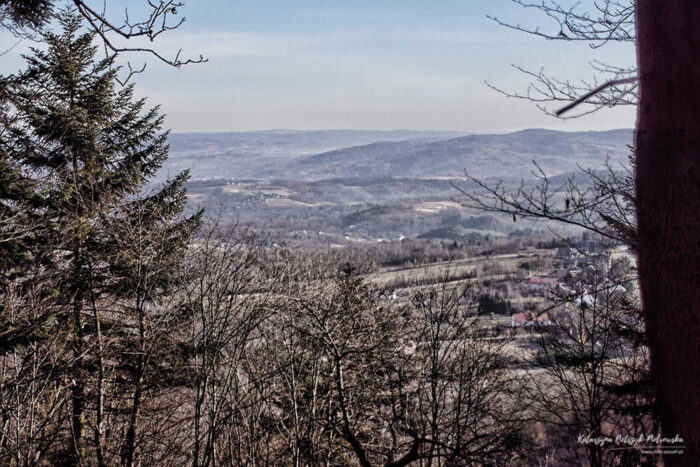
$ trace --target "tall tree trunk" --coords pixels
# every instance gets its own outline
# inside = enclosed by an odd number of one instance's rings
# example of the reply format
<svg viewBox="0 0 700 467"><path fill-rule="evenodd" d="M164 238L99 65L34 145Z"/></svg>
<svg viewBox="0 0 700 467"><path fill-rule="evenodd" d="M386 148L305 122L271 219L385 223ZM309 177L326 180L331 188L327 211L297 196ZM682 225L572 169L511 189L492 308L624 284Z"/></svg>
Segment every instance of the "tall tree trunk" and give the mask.
<svg viewBox="0 0 700 467"><path fill-rule="evenodd" d="M143 385L145 373L146 361L145 320L145 315L144 304L142 300L137 298L136 303L136 309L138 313L139 335L138 356L134 381L134 390L132 396L130 417L126 434L125 447L125 451L121 462L128 467L132 467L135 462L135 457L137 426L141 408L143 393Z"/></svg>
<svg viewBox="0 0 700 467"><path fill-rule="evenodd" d="M686 446L684 455L664 455L666 465L694 465L700 457L700 146L700 0L636 0L638 67L640 79L640 93L635 141L637 162L636 173L639 255L638 263L643 305L659 414L665 436L681 435Z"/></svg>
<svg viewBox="0 0 700 467"><path fill-rule="evenodd" d="M93 324L95 335L97 351L97 373L95 410L96 414L96 418L94 430L94 441L98 467L104 467L105 465L103 438L104 436L104 404L105 380L104 357L104 347L103 336L101 330L101 319L97 304L97 299L92 286L90 292L90 303L93 314ZM89 268L89 276L91 285L94 277L92 266L90 263Z"/></svg>
<svg viewBox="0 0 700 467"><path fill-rule="evenodd" d="M71 423L71 436L69 449L70 451L68 461L69 465L81 465L84 457L84 442L83 444L85 424L84 413L85 391L85 376L83 368L84 351L82 309L82 295L78 291L78 298L74 300L73 307L73 361L71 371L72 384L71 397L72 404Z"/></svg>

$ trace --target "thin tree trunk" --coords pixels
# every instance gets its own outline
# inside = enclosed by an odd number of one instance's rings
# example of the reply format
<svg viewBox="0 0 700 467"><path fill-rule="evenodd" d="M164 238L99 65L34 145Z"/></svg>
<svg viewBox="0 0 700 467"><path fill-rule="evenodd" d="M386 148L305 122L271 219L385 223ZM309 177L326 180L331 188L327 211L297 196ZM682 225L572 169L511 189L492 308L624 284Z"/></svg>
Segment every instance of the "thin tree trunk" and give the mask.
<svg viewBox="0 0 700 467"><path fill-rule="evenodd" d="M84 447L83 443L84 435L84 412L85 386L83 366L84 351L83 334L82 305L82 296L79 292L73 304L73 361L71 370L72 384L71 396L72 402L71 425L71 432L69 460L68 461L70 465L81 465L84 457Z"/></svg>
<svg viewBox="0 0 700 467"><path fill-rule="evenodd" d="M137 425L141 407L146 358L145 331L145 317L144 304L141 300L137 299L137 305L139 328L139 341L138 356L134 389L132 397L132 405L129 423L126 435L126 448L123 463L128 467L133 466L134 461Z"/></svg>
<svg viewBox="0 0 700 467"><path fill-rule="evenodd" d="M101 332L99 322L97 325L97 336L99 349L98 364L97 398L96 405L96 422L94 434L95 443L96 447L97 463L99 467L105 466L103 441L104 431L104 378L105 380L104 368L103 345L101 341Z"/></svg>
<svg viewBox="0 0 700 467"><path fill-rule="evenodd" d="M105 466L103 441L104 431L104 384L105 380L104 363L104 345L100 318L97 306L97 299L91 290L90 297L93 314L93 324L96 335L97 355L98 375L96 393L96 421L94 431L94 437L97 460L97 465L101 467ZM90 276L92 280L93 274L92 267L90 265Z"/></svg>
<svg viewBox="0 0 700 467"><path fill-rule="evenodd" d="M202 412L208 387L208 379L204 370L200 370L201 372L198 378L196 400L194 414L194 432L193 463L193 467L199 467L200 463L201 439L201 427L203 415ZM202 368L206 363L206 359L204 358L202 364ZM204 356L202 357L206 357L206 350Z"/></svg>
<svg viewBox="0 0 700 467"><path fill-rule="evenodd" d="M665 455L666 465L692 465L700 459L700 141L700 13L700 0L638 0L636 4L637 24L638 70L640 78L640 92L635 140L636 150L636 184L639 255L638 263L646 330L651 351L652 373L656 389L658 412L665 437L682 436L685 446L684 455Z"/></svg>
<svg viewBox="0 0 700 467"><path fill-rule="evenodd" d="M139 377L137 381L133 396L133 402L126 438L126 450L123 463L128 467L134 466L135 443L136 439L136 429L141 405L142 389L142 384L143 378Z"/></svg>
<svg viewBox="0 0 700 467"><path fill-rule="evenodd" d="M334 362L336 382L336 386L338 401L341 411L343 423L342 426L342 431L345 438L351 446L355 454L360 465L364 467L371 467L364 448L352 429L349 419L345 396L345 388L342 367L339 357L335 356L335 362Z"/></svg>

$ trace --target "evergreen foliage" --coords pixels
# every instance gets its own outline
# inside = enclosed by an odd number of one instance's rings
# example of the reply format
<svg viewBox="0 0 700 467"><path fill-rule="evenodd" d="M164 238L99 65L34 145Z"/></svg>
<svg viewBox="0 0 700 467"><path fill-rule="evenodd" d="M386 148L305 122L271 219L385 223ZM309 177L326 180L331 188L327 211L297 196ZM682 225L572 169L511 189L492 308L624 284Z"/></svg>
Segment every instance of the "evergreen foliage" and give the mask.
<svg viewBox="0 0 700 467"><path fill-rule="evenodd" d="M70 382L70 430L64 430L66 452L55 453L54 462L73 464L93 463L85 458L88 412L97 411L97 419L105 417L103 404L105 372L113 372L122 383L125 405L112 409L130 411L134 420L127 431L134 429L146 374L145 348L154 336L151 322L154 307L179 280L183 253L198 225L202 213L184 218L186 172L180 174L155 191L147 184L168 156L167 133L162 131L163 119L158 108L147 108L144 99L133 99L133 86L119 87L116 81L117 70L108 59L96 60L95 32L82 32L82 20L75 12L63 11L58 16L62 33L41 33L47 48L31 50L25 71L2 80L2 120L5 125L0 135L0 215L2 260L0 266L6 278L19 266L25 282L12 285L26 295L28 288L36 288L40 277L44 308L33 307L4 316L0 342L2 354L50 335L60 335L68 344L60 365ZM127 433L123 448L123 462L133 459L134 432ZM7 284L0 292L7 301L11 290ZM99 441L96 437L98 463L102 463Z"/></svg>

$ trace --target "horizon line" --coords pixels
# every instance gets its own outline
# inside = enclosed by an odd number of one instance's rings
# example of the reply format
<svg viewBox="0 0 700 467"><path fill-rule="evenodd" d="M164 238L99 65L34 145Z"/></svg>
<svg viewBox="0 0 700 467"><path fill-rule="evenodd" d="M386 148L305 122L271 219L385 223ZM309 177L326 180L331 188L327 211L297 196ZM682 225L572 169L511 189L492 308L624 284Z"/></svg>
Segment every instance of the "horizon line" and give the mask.
<svg viewBox="0 0 700 467"><path fill-rule="evenodd" d="M344 131L353 132L376 132L380 133L401 132L430 133L457 133L467 135L471 135L506 134L527 131L549 131L563 133L600 133L625 130L633 131L634 127L622 127L606 129L590 129L572 130L556 129L544 127L522 127L524 128L500 130L481 130L477 131L469 130L451 130L417 129L400 128L386 129L348 128L321 128L309 129L287 128L270 128L246 130L170 130L170 134L192 134L196 133L203 134L249 133L256 133L291 132L301 133L324 132L340 132Z"/></svg>

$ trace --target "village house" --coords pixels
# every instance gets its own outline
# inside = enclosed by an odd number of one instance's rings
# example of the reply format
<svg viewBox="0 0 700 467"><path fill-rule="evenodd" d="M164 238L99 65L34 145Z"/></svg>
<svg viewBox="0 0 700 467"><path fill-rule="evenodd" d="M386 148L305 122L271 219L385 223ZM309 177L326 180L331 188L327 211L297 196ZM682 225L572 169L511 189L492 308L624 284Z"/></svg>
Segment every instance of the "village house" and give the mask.
<svg viewBox="0 0 700 467"><path fill-rule="evenodd" d="M535 325L551 325L553 324L547 312L542 313L526 312L520 312L512 315L511 318L510 326L514 328L523 326L527 327Z"/></svg>

